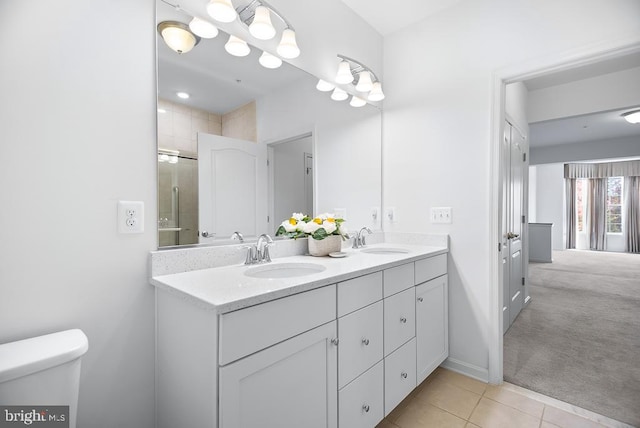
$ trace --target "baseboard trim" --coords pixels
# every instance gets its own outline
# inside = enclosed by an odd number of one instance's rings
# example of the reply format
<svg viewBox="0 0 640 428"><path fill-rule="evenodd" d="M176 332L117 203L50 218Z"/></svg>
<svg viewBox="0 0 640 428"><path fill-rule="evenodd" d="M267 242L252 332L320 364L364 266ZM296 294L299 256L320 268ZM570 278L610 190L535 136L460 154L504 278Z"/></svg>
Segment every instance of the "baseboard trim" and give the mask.
<svg viewBox="0 0 640 428"><path fill-rule="evenodd" d="M442 363L441 367L448 369L483 382L488 383L489 381L489 376L488 369L470 364L453 358L449 357Z"/></svg>

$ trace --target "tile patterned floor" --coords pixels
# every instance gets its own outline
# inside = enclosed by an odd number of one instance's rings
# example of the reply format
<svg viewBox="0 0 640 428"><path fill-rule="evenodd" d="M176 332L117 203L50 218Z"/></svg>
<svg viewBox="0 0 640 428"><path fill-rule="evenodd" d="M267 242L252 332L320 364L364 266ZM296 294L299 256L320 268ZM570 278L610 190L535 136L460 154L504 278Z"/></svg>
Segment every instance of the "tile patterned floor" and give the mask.
<svg viewBox="0 0 640 428"><path fill-rule="evenodd" d="M630 426L522 388L506 383L499 386L489 385L446 369L439 368L419 386L393 411L376 428L550 428L626 428Z"/></svg>

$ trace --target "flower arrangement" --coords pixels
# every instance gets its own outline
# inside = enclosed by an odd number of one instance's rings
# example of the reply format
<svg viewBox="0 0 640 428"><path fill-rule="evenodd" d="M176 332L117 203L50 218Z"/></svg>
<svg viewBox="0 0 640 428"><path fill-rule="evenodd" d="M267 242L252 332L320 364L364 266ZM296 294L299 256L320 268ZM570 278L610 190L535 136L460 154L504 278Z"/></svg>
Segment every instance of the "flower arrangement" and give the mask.
<svg viewBox="0 0 640 428"><path fill-rule="evenodd" d="M331 235L337 235L342 237L342 241L346 239L347 232L346 227L342 218L337 218L332 214L328 213L320 214L312 218L302 213L293 213L291 217L281 223L276 232L276 236L284 235L290 238L296 239L309 236L316 240L322 240Z"/></svg>

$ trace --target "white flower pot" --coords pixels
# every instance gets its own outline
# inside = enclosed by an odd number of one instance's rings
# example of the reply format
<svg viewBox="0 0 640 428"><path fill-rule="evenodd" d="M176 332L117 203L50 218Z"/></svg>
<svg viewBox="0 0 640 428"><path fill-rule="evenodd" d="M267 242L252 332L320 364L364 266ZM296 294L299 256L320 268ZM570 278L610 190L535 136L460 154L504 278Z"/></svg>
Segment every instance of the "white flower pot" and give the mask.
<svg viewBox="0 0 640 428"><path fill-rule="evenodd" d="M335 252L340 252L342 244L342 237L338 235L330 235L324 239L320 240L313 239L310 235L308 238L308 250L310 255L315 256L326 256L330 253Z"/></svg>

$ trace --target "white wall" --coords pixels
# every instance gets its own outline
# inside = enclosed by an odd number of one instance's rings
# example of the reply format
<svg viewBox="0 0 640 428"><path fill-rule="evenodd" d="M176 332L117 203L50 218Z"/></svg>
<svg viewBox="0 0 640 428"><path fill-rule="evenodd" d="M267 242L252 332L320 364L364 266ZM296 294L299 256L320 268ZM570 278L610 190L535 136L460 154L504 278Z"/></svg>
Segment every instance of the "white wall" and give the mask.
<svg viewBox="0 0 640 428"><path fill-rule="evenodd" d="M0 173L2 207L0 211L0 343L76 327L81 328L89 338L89 350L82 361L78 427L153 427L154 413L154 294L147 280L147 253L157 247L154 37L154 4L153 0L94 2L75 0L45 1L0 1L0 94L1 147L3 163ZM119 199L145 202L145 233L137 235L119 235L116 230L116 204Z"/></svg>
<svg viewBox="0 0 640 428"><path fill-rule="evenodd" d="M530 123L623 108L637 106L640 98L640 67L616 72L542 89L530 91L528 102L529 118Z"/></svg>
<svg viewBox="0 0 640 428"><path fill-rule="evenodd" d="M606 0L568 0L560 3L552 0L496 0L489 2L466 0L419 23L386 37L384 42L385 106L383 129L385 205L397 207L398 221L386 229L393 231L442 232L450 234L451 249L449 261L450 301L450 362L470 374L486 378L489 361L489 326L492 311L491 292L498 285L490 283L490 235L490 213L498 208L490 205L490 157L491 137L492 78L495 71L516 64L530 64L541 58L555 57L567 51L638 36L640 32L640 2L633 0L618 0L614 7ZM431 206L453 206L453 223L449 225L431 224L426 220Z"/></svg>
<svg viewBox="0 0 640 428"><path fill-rule="evenodd" d="M552 248L555 250L565 250L565 232L564 228L565 200L564 164L560 163L558 164L536 165L536 221L540 223L553 223L552 238Z"/></svg>
<svg viewBox="0 0 640 428"><path fill-rule="evenodd" d="M559 162L575 162L593 160L635 157L640 157L640 138L636 137L622 137L603 141L590 141L578 143L531 148L530 159L532 165Z"/></svg>
<svg viewBox="0 0 640 428"><path fill-rule="evenodd" d="M529 166L529 174L528 211L528 222L533 223L537 222L537 217L536 213L537 207L537 166Z"/></svg>

